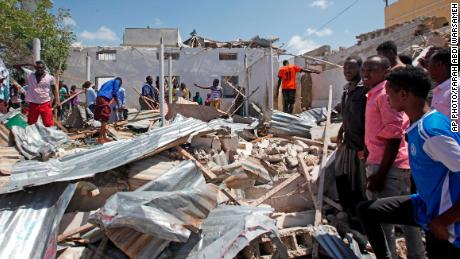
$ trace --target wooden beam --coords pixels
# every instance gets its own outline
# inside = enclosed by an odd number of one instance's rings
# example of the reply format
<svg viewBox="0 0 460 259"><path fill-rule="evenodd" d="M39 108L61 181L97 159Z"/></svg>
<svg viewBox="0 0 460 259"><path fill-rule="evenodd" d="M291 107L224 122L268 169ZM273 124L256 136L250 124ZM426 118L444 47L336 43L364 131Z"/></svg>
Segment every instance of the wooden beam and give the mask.
<svg viewBox="0 0 460 259"><path fill-rule="evenodd" d="M58 104L60 105L56 105L52 108L53 110L59 107L63 107L61 106L66 103L72 99L76 96L84 92L85 91L80 91L70 96L66 99L63 101Z"/></svg>
<svg viewBox="0 0 460 259"><path fill-rule="evenodd" d="M280 184L275 187L265 194L251 203L251 205L256 206L258 206L277 193L296 180L301 177L301 175L297 173L294 173L293 175L284 181Z"/></svg>
<svg viewBox="0 0 460 259"><path fill-rule="evenodd" d="M95 228L95 226L89 223L72 230L65 232L58 236L58 243L64 241L64 240L73 236L77 234L79 234L83 232L87 232Z"/></svg>
<svg viewBox="0 0 460 259"><path fill-rule="evenodd" d="M309 172L313 169L308 167L305 162L304 157L302 154L299 154L298 157L297 157L300 164L299 169L304 176L306 180L307 191L313 203L315 210L317 206L316 204L316 200L312 190L311 185L312 181Z"/></svg>
<svg viewBox="0 0 460 259"><path fill-rule="evenodd" d="M315 226L317 226L321 223L322 219L322 209L324 193L325 170L326 169L328 145L328 131L330 124L331 113L332 105L332 85L330 85L329 88L328 109L326 123L323 135L323 149L320 168L320 174L318 191L317 200L317 207L315 217Z"/></svg>

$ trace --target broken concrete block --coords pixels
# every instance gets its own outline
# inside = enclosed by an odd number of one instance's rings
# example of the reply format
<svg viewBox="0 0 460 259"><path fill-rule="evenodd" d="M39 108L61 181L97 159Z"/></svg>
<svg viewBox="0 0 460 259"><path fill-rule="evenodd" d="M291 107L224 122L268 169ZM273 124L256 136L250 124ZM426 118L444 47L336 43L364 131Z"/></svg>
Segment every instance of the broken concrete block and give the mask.
<svg viewBox="0 0 460 259"><path fill-rule="evenodd" d="M226 154L222 151L221 152L213 156L212 159L217 165L224 166L229 164L228 162L228 158Z"/></svg>
<svg viewBox="0 0 460 259"><path fill-rule="evenodd" d="M223 150L227 152L232 151L236 151L238 148L239 142L239 138L238 136L234 134L231 134L227 136L220 137L220 139L222 146Z"/></svg>
<svg viewBox="0 0 460 259"><path fill-rule="evenodd" d="M217 136L209 135L203 135L201 136L194 136L191 141L191 147L198 148L204 148L206 151L206 148L214 150L215 152L219 152L222 149L220 140Z"/></svg>
<svg viewBox="0 0 460 259"><path fill-rule="evenodd" d="M246 157L251 155L253 151L253 144L249 142L240 142L239 145L244 144L244 148L241 148L239 147L236 152L237 152L237 154L241 156Z"/></svg>
<svg viewBox="0 0 460 259"><path fill-rule="evenodd" d="M307 152L309 150L309 146L305 143L303 141L297 140L294 142L296 146L301 147L303 152Z"/></svg>
<svg viewBox="0 0 460 259"><path fill-rule="evenodd" d="M262 158L267 161L271 163L276 163L281 162L285 159L282 158L284 157L279 154L275 155L264 155Z"/></svg>
<svg viewBox="0 0 460 259"><path fill-rule="evenodd" d="M271 145L270 144L269 140L267 139L266 139L262 140L263 141L257 143L258 148L264 149L269 147L267 146Z"/></svg>
<svg viewBox="0 0 460 259"><path fill-rule="evenodd" d="M299 162L296 157L288 156L287 158L286 156L286 161L288 168L294 168L298 166Z"/></svg>
<svg viewBox="0 0 460 259"><path fill-rule="evenodd" d="M315 212L314 210L310 210L308 211L297 212L289 213L273 213L271 217L275 219L276 221L276 226L280 229L284 228L301 227L305 227L308 225L313 225L314 223Z"/></svg>

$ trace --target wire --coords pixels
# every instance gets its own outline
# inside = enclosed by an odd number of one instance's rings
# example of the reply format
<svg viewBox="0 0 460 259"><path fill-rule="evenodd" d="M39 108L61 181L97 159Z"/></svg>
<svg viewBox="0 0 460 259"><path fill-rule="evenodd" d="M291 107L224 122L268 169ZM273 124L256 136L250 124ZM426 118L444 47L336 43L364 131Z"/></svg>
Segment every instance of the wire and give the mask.
<svg viewBox="0 0 460 259"><path fill-rule="evenodd" d="M340 12L335 16L328 21L317 30L320 30L324 28L333 21L352 7L358 2L360 1L358 0L356 0Z"/></svg>

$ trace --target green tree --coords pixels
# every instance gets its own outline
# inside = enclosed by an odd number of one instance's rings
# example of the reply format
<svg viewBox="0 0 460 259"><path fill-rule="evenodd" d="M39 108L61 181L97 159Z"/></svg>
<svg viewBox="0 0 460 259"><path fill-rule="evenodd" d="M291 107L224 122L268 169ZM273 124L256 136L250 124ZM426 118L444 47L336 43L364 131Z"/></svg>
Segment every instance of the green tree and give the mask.
<svg viewBox="0 0 460 259"><path fill-rule="evenodd" d="M70 17L70 11L66 9L59 9L55 15L51 11L53 5L50 0L39 0L36 9L32 12L25 10L20 0L0 0L0 56L8 65L31 62L32 56L32 42L33 38L39 38L41 41L41 59L44 60L51 72L54 73L59 67L64 71L66 67L65 63L70 53L71 49L71 45L75 40L75 35L70 27L65 25L64 20Z"/></svg>

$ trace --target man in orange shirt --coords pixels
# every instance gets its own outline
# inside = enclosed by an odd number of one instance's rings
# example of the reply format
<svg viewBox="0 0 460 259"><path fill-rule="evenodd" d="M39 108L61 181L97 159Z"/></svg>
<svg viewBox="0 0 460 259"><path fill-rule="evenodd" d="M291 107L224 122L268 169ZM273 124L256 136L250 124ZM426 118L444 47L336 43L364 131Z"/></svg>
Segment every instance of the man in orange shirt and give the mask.
<svg viewBox="0 0 460 259"><path fill-rule="evenodd" d="M276 89L275 95L275 99L278 99L279 88L282 84L283 100L283 109L285 113L292 114L294 106L295 101L296 89L296 74L300 72L311 73L320 73L314 70L304 69L299 66L293 65L289 65L289 61L285 60L283 62L283 67L280 68L278 74L278 85Z"/></svg>

